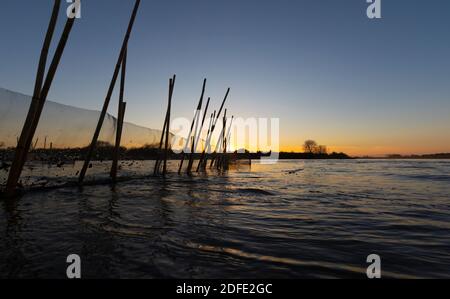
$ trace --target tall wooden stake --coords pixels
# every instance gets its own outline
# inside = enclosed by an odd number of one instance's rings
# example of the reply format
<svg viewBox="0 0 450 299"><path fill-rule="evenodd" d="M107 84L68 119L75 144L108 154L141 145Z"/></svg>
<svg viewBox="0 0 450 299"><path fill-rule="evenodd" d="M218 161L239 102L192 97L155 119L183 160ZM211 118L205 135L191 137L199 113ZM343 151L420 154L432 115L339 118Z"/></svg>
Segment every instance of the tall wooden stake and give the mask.
<svg viewBox="0 0 450 299"><path fill-rule="evenodd" d="M172 108L168 106L167 109L163 127L161 134L160 142L159 147L157 153L157 158L155 162L154 171L154 175L155 175L159 174L160 170L160 166L162 157L162 148L168 125L169 112L169 108ZM174 91L173 90L174 86L173 85L173 79L170 83L172 84L169 87L169 94Z"/></svg>
<svg viewBox="0 0 450 299"><path fill-rule="evenodd" d="M165 176L167 172L167 162L169 150L169 145L170 127L170 123L171 105L174 87L175 86L176 74L175 76L174 74L173 79L170 79L169 86L169 90L168 109L167 124L166 128L165 147L164 159L163 170L163 175Z"/></svg>
<svg viewBox="0 0 450 299"><path fill-rule="evenodd" d="M166 116L164 122L163 129L161 133L161 137L159 147L157 153L157 158L155 162L154 171L154 175L156 175L160 172L159 171L161 156L162 146L163 144L165 133L167 125L168 115L168 111L167 109Z"/></svg>
<svg viewBox="0 0 450 299"><path fill-rule="evenodd" d="M33 139L49 90L51 86L73 25L75 20L74 18L68 18L61 37L57 47L47 74L44 85L42 86L44 79L47 59L49 49L56 25L60 6L60 0L55 0L51 19L48 27L47 32L41 52L39 64L37 72L33 96L24 126L21 133L16 150L13 162L10 170L6 187L6 195L12 195L14 194Z"/></svg>
<svg viewBox="0 0 450 299"><path fill-rule="evenodd" d="M97 126L87 153L82 170L80 172L78 183L81 185L83 182L88 168L94 151L97 143L98 139L108 108L111 97L117 80L122 63L128 44L128 43L137 13L140 4L140 0L136 0L135 4L129 23L128 27L122 46L117 63L116 64L112 79L107 93Z"/></svg>
<svg viewBox="0 0 450 299"><path fill-rule="evenodd" d="M228 148L230 137L231 139L231 131L233 123L234 118L234 114L231 119L227 134L226 135L226 142L227 148Z"/></svg>
<svg viewBox="0 0 450 299"><path fill-rule="evenodd" d="M189 133L186 139L186 144L183 151L182 156L180 163L178 172L180 175L183 164L185 158L185 154L187 150L189 147L190 138L194 128L194 124L196 123L196 118L197 120L201 109L207 81L208 80L204 79L201 96L196 110L194 116Z"/></svg>
<svg viewBox="0 0 450 299"><path fill-rule="evenodd" d="M207 146L207 142L209 139L209 135L211 131L212 124L215 117L215 113L217 112L213 111L215 112L211 114L210 123L209 121L208 130L206 136L204 148L202 149L202 153L199 160L197 167L196 172L199 172L200 168L203 164L203 160L205 155L205 151Z"/></svg>
<svg viewBox="0 0 450 299"><path fill-rule="evenodd" d="M120 88L119 99L118 110L117 123L116 134L115 147L113 155L113 159L111 171L111 177L114 183L115 181L116 183L117 175L118 162L120 151L120 146L122 134L124 117L126 108L126 102L124 102L124 92L125 86L126 70L127 52L126 50L122 61L121 72L121 77Z"/></svg>
<svg viewBox="0 0 450 299"><path fill-rule="evenodd" d="M191 171L193 164L193 158L196 151L197 147L203 128L210 101L210 98L208 98L204 113L202 119L202 120L198 133L198 135L197 132L194 134L194 141L193 150L190 155L187 171L187 173L191 173ZM196 134L197 134L196 138L195 137Z"/></svg>
<svg viewBox="0 0 450 299"><path fill-rule="evenodd" d="M225 157L226 151L226 147L225 149L226 143L225 137L226 131L227 113L227 109L225 109L225 111L223 119L222 139L222 145L223 151L222 156L221 154L216 162L217 166L217 169L220 169L222 165L223 161Z"/></svg>
<svg viewBox="0 0 450 299"><path fill-rule="evenodd" d="M221 112L229 95L230 89L231 88L228 88L226 94L220 107L219 111L216 116L215 120L213 122L210 134L209 135L207 138L205 149L203 151L200 159L199 164L204 164L206 168L207 160L206 151L211 149L211 145L210 143L218 120L219 120ZM204 162L203 160L204 158Z"/></svg>
<svg viewBox="0 0 450 299"><path fill-rule="evenodd" d="M32 145L32 150L35 150L36 149L38 144L39 138L37 138L33 146Z"/></svg>

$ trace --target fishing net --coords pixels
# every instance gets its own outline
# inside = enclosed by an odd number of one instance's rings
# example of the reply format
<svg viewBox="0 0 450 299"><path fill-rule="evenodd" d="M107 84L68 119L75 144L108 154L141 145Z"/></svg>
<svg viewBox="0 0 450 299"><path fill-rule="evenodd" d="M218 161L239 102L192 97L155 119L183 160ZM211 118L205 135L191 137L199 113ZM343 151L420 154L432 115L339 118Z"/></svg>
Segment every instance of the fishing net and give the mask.
<svg viewBox="0 0 450 299"><path fill-rule="evenodd" d="M91 141L93 133L98 121L100 112L91 110L82 109L60 104L52 101L47 101L44 108L33 142L33 148L66 148L80 148L88 146ZM0 145L2 148L15 147L26 117L32 97L0 88ZM147 146L156 146L159 142L161 131L138 126L130 123L124 123L121 145L127 148L137 148ZM117 124L117 119L108 114L105 119L100 135L99 140L105 143L114 144Z"/></svg>

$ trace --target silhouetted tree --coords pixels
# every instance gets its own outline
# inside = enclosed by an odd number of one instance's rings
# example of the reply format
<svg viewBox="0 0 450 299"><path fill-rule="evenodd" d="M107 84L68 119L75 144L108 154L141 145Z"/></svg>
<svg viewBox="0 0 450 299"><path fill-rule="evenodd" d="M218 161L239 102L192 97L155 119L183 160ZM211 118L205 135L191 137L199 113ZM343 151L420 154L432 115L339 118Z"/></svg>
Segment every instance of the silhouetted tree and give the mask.
<svg viewBox="0 0 450 299"><path fill-rule="evenodd" d="M325 155L328 153L327 148L325 145L319 145L318 147L317 145L315 152L316 154Z"/></svg>
<svg viewBox="0 0 450 299"><path fill-rule="evenodd" d="M318 145L317 144L314 140L307 140L304 142L303 149L304 147L304 152L307 153L311 154L315 153Z"/></svg>

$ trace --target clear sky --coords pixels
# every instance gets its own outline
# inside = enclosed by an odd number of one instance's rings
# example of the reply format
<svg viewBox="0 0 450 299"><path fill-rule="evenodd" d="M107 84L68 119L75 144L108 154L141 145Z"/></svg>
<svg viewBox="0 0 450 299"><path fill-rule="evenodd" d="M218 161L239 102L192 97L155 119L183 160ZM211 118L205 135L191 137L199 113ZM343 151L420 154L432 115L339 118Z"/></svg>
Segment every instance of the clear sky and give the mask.
<svg viewBox="0 0 450 299"><path fill-rule="evenodd" d="M208 77L207 95L212 97L214 107L218 106L228 86L232 88L229 104L230 113L242 117L280 117L281 147L285 150L300 150L304 139L314 139L332 149L359 155L369 154L450 152L450 2L443 0L382 0L382 20L369 20L366 15L366 0L143 0L129 45L128 71L126 97L128 102L126 121L153 128L162 127L166 102L169 77L175 73L177 77L174 99L174 116L191 117L200 93L203 78ZM82 5L82 18L77 20L48 99L69 105L99 110L103 102L134 2L130 0L83 0ZM2 0L0 10L0 86L32 95L36 68L53 1L47 0ZM56 41L63 26L67 4L63 1ZM109 111L115 115L117 106L115 97Z"/></svg>

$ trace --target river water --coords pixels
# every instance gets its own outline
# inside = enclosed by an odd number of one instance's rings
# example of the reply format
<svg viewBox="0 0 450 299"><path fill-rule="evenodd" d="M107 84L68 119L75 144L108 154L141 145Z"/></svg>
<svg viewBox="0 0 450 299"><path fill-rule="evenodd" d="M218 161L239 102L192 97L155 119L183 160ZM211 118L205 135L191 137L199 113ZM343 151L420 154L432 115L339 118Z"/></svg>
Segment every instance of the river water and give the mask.
<svg viewBox="0 0 450 299"><path fill-rule="evenodd" d="M367 255L377 254L381 257L382 278L450 278L450 160L285 160L273 165L254 164L222 173L211 172L193 176L169 174L166 179L144 176L151 173L153 162L122 162L121 176L129 177L114 187L102 183L110 163L95 162L87 179L100 182L82 188L70 187L51 188L75 176L80 167L78 163L57 168L39 164L27 167L22 184L46 186L40 190L26 192L21 198L0 202L0 278L66 278L66 256L77 253L81 258L82 278L366 278ZM6 171L1 171L0 182L6 178Z"/></svg>

